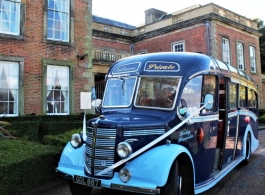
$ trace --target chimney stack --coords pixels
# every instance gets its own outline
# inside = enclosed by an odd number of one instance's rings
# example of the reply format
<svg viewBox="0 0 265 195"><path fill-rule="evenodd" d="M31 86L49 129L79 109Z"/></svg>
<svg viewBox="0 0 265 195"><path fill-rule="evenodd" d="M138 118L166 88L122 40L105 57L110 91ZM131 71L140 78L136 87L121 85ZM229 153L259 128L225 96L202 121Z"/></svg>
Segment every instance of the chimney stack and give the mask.
<svg viewBox="0 0 265 195"><path fill-rule="evenodd" d="M145 13L145 25L146 25L159 21L160 19L163 15L167 15L167 13L153 8L146 10Z"/></svg>

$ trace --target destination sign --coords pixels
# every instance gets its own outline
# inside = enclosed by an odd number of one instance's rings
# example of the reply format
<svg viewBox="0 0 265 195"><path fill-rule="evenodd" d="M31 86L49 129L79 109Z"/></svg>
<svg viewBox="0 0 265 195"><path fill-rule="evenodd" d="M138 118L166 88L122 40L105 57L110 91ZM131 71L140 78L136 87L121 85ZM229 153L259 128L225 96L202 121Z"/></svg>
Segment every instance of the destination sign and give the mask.
<svg viewBox="0 0 265 195"><path fill-rule="evenodd" d="M144 71L165 71L176 72L180 71L180 67L178 63L174 62L170 62L156 61L148 61L150 62L146 62Z"/></svg>
<svg viewBox="0 0 265 195"><path fill-rule="evenodd" d="M138 71L138 70L140 63L141 62L136 62L138 63L133 63L117 66L112 72L112 74L119 74L123 73L134 72Z"/></svg>

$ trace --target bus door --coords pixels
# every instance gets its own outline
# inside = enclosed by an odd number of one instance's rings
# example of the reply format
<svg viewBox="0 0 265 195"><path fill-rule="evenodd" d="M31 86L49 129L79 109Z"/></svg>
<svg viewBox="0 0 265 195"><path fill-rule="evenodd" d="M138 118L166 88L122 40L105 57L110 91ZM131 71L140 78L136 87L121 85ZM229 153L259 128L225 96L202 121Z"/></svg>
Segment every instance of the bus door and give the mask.
<svg viewBox="0 0 265 195"><path fill-rule="evenodd" d="M232 83L228 82L227 85L227 91L226 89L227 95L227 102L226 106L227 114L227 125L225 139L225 144L223 154L223 159L222 163L223 167L230 163L231 161L235 159L235 154L237 147L238 127L238 121L239 119L237 109L237 84Z"/></svg>
<svg viewBox="0 0 265 195"><path fill-rule="evenodd" d="M219 119L217 139L216 152L214 167L214 171L218 169L221 169L231 162L235 157L237 130L238 116L237 118L236 97L237 89L235 84L228 83L228 78L223 77L219 79Z"/></svg>

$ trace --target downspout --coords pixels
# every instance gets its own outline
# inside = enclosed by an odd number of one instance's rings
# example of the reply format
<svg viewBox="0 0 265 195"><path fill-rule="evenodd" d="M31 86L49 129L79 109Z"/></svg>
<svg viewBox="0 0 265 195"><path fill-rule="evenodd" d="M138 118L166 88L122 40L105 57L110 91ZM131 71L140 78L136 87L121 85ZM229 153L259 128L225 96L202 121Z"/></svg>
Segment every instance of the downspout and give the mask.
<svg viewBox="0 0 265 195"><path fill-rule="evenodd" d="M210 26L210 22L208 21L207 20L205 24L206 26L206 35L207 49L207 55L210 56L210 28L209 30Z"/></svg>

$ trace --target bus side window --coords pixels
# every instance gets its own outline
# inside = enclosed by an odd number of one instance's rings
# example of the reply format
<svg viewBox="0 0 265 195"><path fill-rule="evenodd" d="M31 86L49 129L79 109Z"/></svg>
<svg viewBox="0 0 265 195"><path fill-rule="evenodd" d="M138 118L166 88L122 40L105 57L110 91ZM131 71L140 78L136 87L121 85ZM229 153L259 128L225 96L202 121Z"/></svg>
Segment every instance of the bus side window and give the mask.
<svg viewBox="0 0 265 195"><path fill-rule="evenodd" d="M207 94L212 94L215 102L216 94L216 83L217 79L216 76L209 75L205 75L204 78L203 85L203 89L202 104L204 101L204 99ZM203 110L203 113L208 113L208 114L212 112L216 111L216 103L214 102L212 108L208 110L206 109Z"/></svg>
<svg viewBox="0 0 265 195"><path fill-rule="evenodd" d="M242 85L240 85L239 88L239 107L242 107L240 108L245 107L246 107L246 87Z"/></svg>
<svg viewBox="0 0 265 195"><path fill-rule="evenodd" d="M179 106L179 108L183 108L181 107L186 106L187 112L191 112L199 108L200 106L201 97L202 81L202 76L197 76L189 81L184 88L182 93L181 100ZM181 102L185 102L186 104L187 105L182 105ZM180 113L181 115L183 114L181 113Z"/></svg>
<svg viewBox="0 0 265 195"><path fill-rule="evenodd" d="M251 89L248 89L248 99L247 97L248 101L248 107L251 109L256 109L257 107L257 95L255 91Z"/></svg>
<svg viewBox="0 0 265 195"><path fill-rule="evenodd" d="M258 101L256 92L252 91L254 92L254 94L253 107L257 109L258 107L258 102L257 104Z"/></svg>
<svg viewBox="0 0 265 195"><path fill-rule="evenodd" d="M235 84L229 83L229 110L232 111L230 110L236 111L237 109L237 85Z"/></svg>

